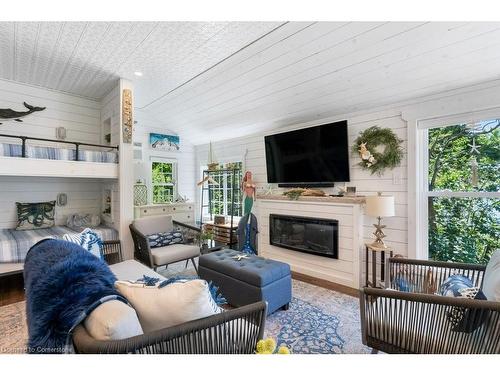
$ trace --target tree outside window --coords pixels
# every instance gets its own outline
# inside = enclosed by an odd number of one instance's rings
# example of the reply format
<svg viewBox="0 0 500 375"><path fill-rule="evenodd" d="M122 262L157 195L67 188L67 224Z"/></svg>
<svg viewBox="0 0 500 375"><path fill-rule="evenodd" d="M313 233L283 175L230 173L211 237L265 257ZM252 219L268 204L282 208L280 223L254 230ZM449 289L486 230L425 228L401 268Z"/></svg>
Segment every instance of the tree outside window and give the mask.
<svg viewBox="0 0 500 375"><path fill-rule="evenodd" d="M461 124L437 128L428 130L428 188L427 197L429 258L437 260L473 263L486 263L494 251L499 248L500 226L500 120L491 120L470 124Z"/></svg>
<svg viewBox="0 0 500 375"><path fill-rule="evenodd" d="M170 203L174 201L175 191L175 162L170 162L152 161L152 190L153 204Z"/></svg>

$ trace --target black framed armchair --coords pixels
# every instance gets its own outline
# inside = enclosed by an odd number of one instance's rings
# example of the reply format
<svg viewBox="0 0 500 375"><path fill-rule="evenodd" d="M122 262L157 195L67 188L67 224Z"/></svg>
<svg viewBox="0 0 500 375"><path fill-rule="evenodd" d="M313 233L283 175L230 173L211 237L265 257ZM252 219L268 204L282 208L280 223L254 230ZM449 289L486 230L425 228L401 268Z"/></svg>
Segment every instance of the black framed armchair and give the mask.
<svg viewBox="0 0 500 375"><path fill-rule="evenodd" d="M197 271L197 267L194 259L200 255L200 247L195 244L180 243L156 248L151 248L147 236L162 232L170 232L177 228L188 230L198 229L193 226L172 220L172 216L167 215L145 217L137 219L129 225L134 244L134 255L137 260L156 271L158 267L167 265L184 260L189 261L190 259Z"/></svg>
<svg viewBox="0 0 500 375"><path fill-rule="evenodd" d="M400 258L390 258L387 264L387 272L386 289L364 287L360 292L361 323L363 343L376 351L380 350L389 353L452 354L481 354L500 353L500 302L494 301L442 296L434 293L449 276L455 274L462 274L472 280L475 286L482 287L486 266L482 265L406 259ZM462 309L467 312L466 330L455 330L448 319L451 309ZM402 285L398 278L402 272L413 282ZM479 319L482 323L477 327L473 326Z"/></svg>

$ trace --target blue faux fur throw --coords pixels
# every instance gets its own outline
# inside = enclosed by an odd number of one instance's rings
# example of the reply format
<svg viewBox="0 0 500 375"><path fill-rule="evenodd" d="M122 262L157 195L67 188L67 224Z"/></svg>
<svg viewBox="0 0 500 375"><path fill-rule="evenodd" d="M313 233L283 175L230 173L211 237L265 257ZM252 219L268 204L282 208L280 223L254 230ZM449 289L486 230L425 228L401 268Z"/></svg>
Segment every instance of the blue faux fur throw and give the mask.
<svg viewBox="0 0 500 375"><path fill-rule="evenodd" d="M96 303L104 297L118 294L114 287L115 277L105 262L76 244L61 240L51 239L46 239L39 242L32 247L26 257L24 271L27 321L29 337L28 346L28 353L61 353L66 352L72 328L81 321L89 309L97 307Z"/></svg>

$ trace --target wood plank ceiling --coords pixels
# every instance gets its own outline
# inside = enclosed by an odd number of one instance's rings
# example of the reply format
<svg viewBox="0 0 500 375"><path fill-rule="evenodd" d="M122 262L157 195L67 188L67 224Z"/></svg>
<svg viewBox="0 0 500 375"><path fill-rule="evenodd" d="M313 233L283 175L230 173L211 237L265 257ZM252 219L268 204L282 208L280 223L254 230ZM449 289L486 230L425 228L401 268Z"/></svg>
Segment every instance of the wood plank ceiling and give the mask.
<svg viewBox="0 0 500 375"><path fill-rule="evenodd" d="M135 103L137 108L160 126L187 137L196 144L239 136L310 120L398 102L481 82L500 78L500 23L436 22L233 22L90 23L82 22L57 23L4 23L0 24L0 77L99 99L108 92L119 76L135 81L136 93ZM133 71L142 71L143 77L134 76Z"/></svg>

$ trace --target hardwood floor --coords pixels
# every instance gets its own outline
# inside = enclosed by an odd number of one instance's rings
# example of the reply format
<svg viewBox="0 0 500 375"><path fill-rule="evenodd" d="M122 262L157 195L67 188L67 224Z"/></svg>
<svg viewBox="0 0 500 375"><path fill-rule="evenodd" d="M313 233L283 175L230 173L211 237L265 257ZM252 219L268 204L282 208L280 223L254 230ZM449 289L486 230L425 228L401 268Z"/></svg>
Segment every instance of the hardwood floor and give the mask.
<svg viewBox="0 0 500 375"><path fill-rule="evenodd" d="M23 301L25 297L24 294L24 282L22 273L18 273L0 277L0 306L2 306L21 301Z"/></svg>
<svg viewBox="0 0 500 375"><path fill-rule="evenodd" d="M307 275L292 271L292 278L314 285L335 291L355 297L359 297L359 291L356 289L332 282L326 280L320 279Z"/></svg>

